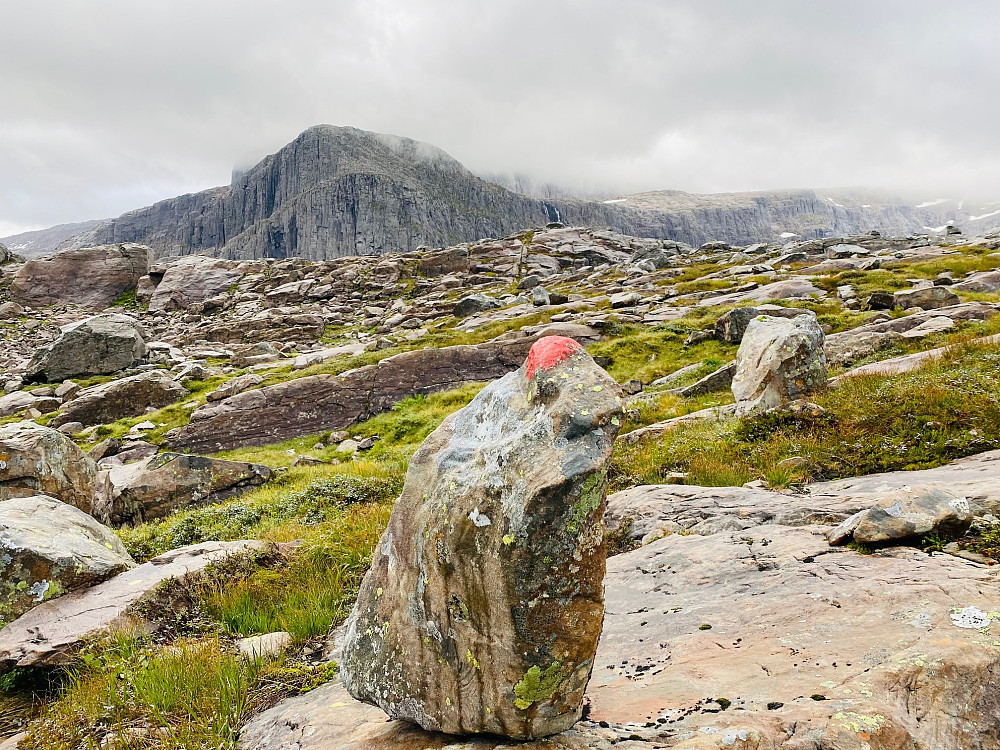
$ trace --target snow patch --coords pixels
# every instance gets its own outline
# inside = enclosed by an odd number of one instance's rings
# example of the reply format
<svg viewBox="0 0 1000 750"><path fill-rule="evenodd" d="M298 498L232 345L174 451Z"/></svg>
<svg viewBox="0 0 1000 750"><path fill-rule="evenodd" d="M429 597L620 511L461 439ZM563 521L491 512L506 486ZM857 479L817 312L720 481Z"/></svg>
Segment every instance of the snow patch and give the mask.
<svg viewBox="0 0 1000 750"><path fill-rule="evenodd" d="M627 202L627 201L626 197L621 199L613 199L602 201L606 204L618 204Z"/></svg>
<svg viewBox="0 0 1000 750"><path fill-rule="evenodd" d="M970 216L969 219L971 221L977 221L988 218L994 216L1000 215L1000 210L998 210L993 212L977 216Z"/></svg>
<svg viewBox="0 0 1000 750"><path fill-rule="evenodd" d="M946 203L952 199L946 198L940 198L932 201L927 201L917 205L916 208L925 208Z"/></svg>

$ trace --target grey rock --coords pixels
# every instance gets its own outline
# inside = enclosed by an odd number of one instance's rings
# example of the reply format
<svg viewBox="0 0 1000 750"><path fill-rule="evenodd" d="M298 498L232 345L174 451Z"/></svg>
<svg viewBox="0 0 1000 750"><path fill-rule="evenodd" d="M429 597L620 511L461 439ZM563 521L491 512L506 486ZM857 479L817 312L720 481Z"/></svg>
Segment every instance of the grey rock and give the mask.
<svg viewBox="0 0 1000 750"><path fill-rule="evenodd" d="M464 318L474 314L501 307L501 303L494 298L482 293L478 293L462 298L455 306L453 313L457 318Z"/></svg>
<svg viewBox="0 0 1000 750"><path fill-rule="evenodd" d="M89 513L91 509L96 475L96 464L70 438L54 429L29 422L20 422L0 426L0 500L46 494Z"/></svg>
<svg viewBox="0 0 1000 750"><path fill-rule="evenodd" d="M146 339L147 334L138 321L130 316L114 313L103 313L62 327L60 335L54 342L36 351L27 367L26 378L30 381L57 382L74 377L112 374L133 366L147 355Z"/></svg>
<svg viewBox="0 0 1000 750"><path fill-rule="evenodd" d="M918 540L925 535L934 534L946 540L958 539L967 532L973 521L973 514L967 499L952 492L944 485L924 484L916 487L905 486L881 496L874 505L853 515L830 532L826 537L831 545L843 544L851 538L862 544L880 544Z"/></svg>
<svg viewBox="0 0 1000 750"><path fill-rule="evenodd" d="M254 373L248 373L232 379L224 383L217 389L207 394L206 398L208 402L212 402L221 401L260 385L263 381L263 377Z"/></svg>
<svg viewBox="0 0 1000 750"><path fill-rule="evenodd" d="M897 306L907 309L914 307L919 307L925 310L935 309L959 304L961 300L956 293L947 287L941 286L932 286L917 289L898 291L893 294Z"/></svg>
<svg viewBox="0 0 1000 750"><path fill-rule="evenodd" d="M814 315L801 315L790 319L761 316L750 321L737 355L732 387L737 406L737 412L742 414L774 408L825 385L827 378L826 358L823 351L824 335Z"/></svg>
<svg viewBox="0 0 1000 750"><path fill-rule="evenodd" d="M243 277L244 273L233 261L197 256L191 256L176 260L166 270L150 299L149 306L150 311L188 310L204 304L208 300L225 292Z"/></svg>
<svg viewBox="0 0 1000 750"><path fill-rule="evenodd" d="M83 389L75 399L64 406L60 413L50 423L56 426L75 421L87 426L112 422L122 418L143 415L147 409L158 409L175 402L189 395L188 391L165 371L153 370Z"/></svg>
<svg viewBox="0 0 1000 750"><path fill-rule="evenodd" d="M550 294L546 288L542 286L535 286L532 290L531 299L533 306L546 306L552 303Z"/></svg>

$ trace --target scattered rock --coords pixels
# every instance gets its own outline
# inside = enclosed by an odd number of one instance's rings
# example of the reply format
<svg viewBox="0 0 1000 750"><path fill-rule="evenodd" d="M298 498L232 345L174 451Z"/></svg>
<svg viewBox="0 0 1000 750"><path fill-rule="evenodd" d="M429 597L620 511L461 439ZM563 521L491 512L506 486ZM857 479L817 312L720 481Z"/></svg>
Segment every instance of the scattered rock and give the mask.
<svg viewBox="0 0 1000 750"><path fill-rule="evenodd" d="M915 289L894 292L895 305L904 309L919 307L925 310L935 309L959 304L961 300L957 294L949 288L944 286L931 286Z"/></svg>
<svg viewBox="0 0 1000 750"><path fill-rule="evenodd" d="M254 373L249 373L232 379L224 383L217 389L207 394L206 398L208 402L212 402L221 401L260 385L264 380L262 376Z"/></svg>
<svg viewBox="0 0 1000 750"><path fill-rule="evenodd" d="M823 350L824 335L814 315L802 315L789 319L762 316L751 321L738 352L732 386L737 406L737 413L745 414L774 408L823 386L827 379L826 359Z"/></svg>
<svg viewBox="0 0 1000 750"><path fill-rule="evenodd" d="M496 299L485 294L478 293L462 298L455 306L453 313L457 318L464 318L474 314L502 307L501 303Z"/></svg>
<svg viewBox="0 0 1000 750"><path fill-rule="evenodd" d="M831 545L845 544L851 537L857 542L865 544L881 544L908 540L912 541L929 534L934 534L948 541L959 538L967 532L974 520L968 499L951 493L946 486L924 485L916 487L902 487L879 498L875 505L852 516L836 527L827 537Z"/></svg>
<svg viewBox="0 0 1000 750"><path fill-rule="evenodd" d="M277 658L285 652L292 643L292 635L286 632L273 632L265 634L241 639L238 643L238 650L243 657L250 660Z"/></svg>
<svg viewBox="0 0 1000 750"><path fill-rule="evenodd" d="M149 311L187 310L203 304L206 300L224 293L241 280L245 272L235 263L231 261L197 255L190 255L178 259L169 265L152 295L149 302Z"/></svg>
<svg viewBox="0 0 1000 750"><path fill-rule="evenodd" d="M110 423L122 418L142 415L149 409L159 409L189 395L187 390L163 370L152 370L140 374L83 389L75 399L64 406L62 410L50 423L56 426L75 421L87 425Z"/></svg>
<svg viewBox="0 0 1000 750"><path fill-rule="evenodd" d="M408 477L349 621L341 665L344 682L357 698L381 707L393 718L405 718L431 730L454 734L487 732L526 740L567 730L579 717L603 616L604 545L602 521L605 474L621 419L621 393L617 384L571 339L548 337L535 344L522 368L487 386L468 406L447 418L411 459Z"/></svg>
<svg viewBox="0 0 1000 750"><path fill-rule="evenodd" d="M272 473L268 466L172 453L162 453L134 463L117 466L101 471L98 475L92 514L104 523L115 525L133 524L162 518L178 510L197 504L216 502L261 484L270 479Z"/></svg>
<svg viewBox="0 0 1000 750"><path fill-rule="evenodd" d="M89 513L91 509L96 475L96 464L70 438L56 430L30 422L20 422L0 426L0 500L46 494Z"/></svg>
<svg viewBox="0 0 1000 750"><path fill-rule="evenodd" d="M40 495L3 500L0 505L0 626L10 622L39 604L74 590L90 587L134 566L134 562L118 538L109 530L83 511L47 496Z"/></svg>

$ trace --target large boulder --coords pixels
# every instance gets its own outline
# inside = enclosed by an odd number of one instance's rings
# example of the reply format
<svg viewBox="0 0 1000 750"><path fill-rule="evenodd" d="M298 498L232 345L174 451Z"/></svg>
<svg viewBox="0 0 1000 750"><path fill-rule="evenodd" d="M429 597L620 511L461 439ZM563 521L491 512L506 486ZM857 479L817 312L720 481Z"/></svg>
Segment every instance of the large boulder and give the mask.
<svg viewBox="0 0 1000 750"><path fill-rule="evenodd" d="M747 328L752 319L761 315L765 315L788 318L810 313L810 311L799 308L787 308L774 305L764 305L755 307L741 307L730 310L723 314L716 322L714 328L716 339L728 343L737 344L741 343Z"/></svg>
<svg viewBox="0 0 1000 750"><path fill-rule="evenodd" d="M89 513L91 509L96 477L96 464L70 438L56 430L26 421L0 426L0 500L46 494Z"/></svg>
<svg viewBox="0 0 1000 750"><path fill-rule="evenodd" d="M60 336L52 343L37 350L28 364L26 376L30 381L47 382L58 382L75 377L112 374L133 366L147 355L146 332L136 319L128 315L113 313L106 313L90 317L62 327Z"/></svg>
<svg viewBox="0 0 1000 750"><path fill-rule="evenodd" d="M827 379L827 366L823 349L824 335L815 315L801 315L789 319L761 316L754 319L749 323L737 355L736 370L732 384L738 413L742 414L774 408L823 386Z"/></svg>
<svg viewBox="0 0 1000 750"><path fill-rule="evenodd" d="M958 295L946 286L930 286L917 289L898 291L893 294L896 305L905 309L917 307L927 310L942 308L959 304L961 300Z"/></svg>
<svg viewBox="0 0 1000 750"><path fill-rule="evenodd" d="M486 294L478 293L460 299L456 304L453 311L454 316L458 318L464 318L474 314L501 307L501 303L496 299Z"/></svg>
<svg viewBox="0 0 1000 750"><path fill-rule="evenodd" d="M244 274L237 263L226 260L193 255L180 258L169 265L152 295L149 304L149 310L154 311L187 310L203 305L206 300L226 292L241 280Z"/></svg>
<svg viewBox="0 0 1000 750"><path fill-rule="evenodd" d="M271 469L261 465L172 453L163 453L135 463L118 466L99 472L92 514L105 524L118 525L144 522L164 517L178 510L195 504L219 501L267 481L272 475Z"/></svg>
<svg viewBox="0 0 1000 750"><path fill-rule="evenodd" d="M89 387L81 390L77 397L64 406L62 410L50 423L57 427L72 422L78 422L86 426L112 422L123 418L142 415L149 409L162 408L187 396L189 392L164 370L152 370L132 376Z"/></svg>
<svg viewBox="0 0 1000 750"><path fill-rule="evenodd" d="M17 272L10 289L12 300L28 307L40 307L62 304L74 304L89 310L100 310L110 306L122 293L135 289L140 278L146 275L152 258L152 249L142 245L127 243L61 251L47 258L28 261Z"/></svg>
<svg viewBox="0 0 1000 750"><path fill-rule="evenodd" d="M584 691L591 673L602 622L605 557L603 514L607 465L622 418L622 397L619 387L574 340L551 336L535 343L523 367L486 387L468 406L447 418L412 457L404 485L348 623L341 664L343 680L355 698L381 707L390 717L414 721L426 729L452 734L489 733L523 739L547 736L567 729L580 718Z"/></svg>
<svg viewBox="0 0 1000 750"><path fill-rule="evenodd" d="M0 501L0 628L40 603L77 589L90 587L134 566L134 562L113 532L79 509L46 496L34 496Z"/></svg>

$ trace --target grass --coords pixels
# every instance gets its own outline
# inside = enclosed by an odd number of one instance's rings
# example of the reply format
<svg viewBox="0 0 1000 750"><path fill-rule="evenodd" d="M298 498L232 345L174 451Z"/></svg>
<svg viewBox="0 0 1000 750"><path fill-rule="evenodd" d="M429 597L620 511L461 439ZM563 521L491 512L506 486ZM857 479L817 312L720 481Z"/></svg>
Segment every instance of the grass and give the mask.
<svg viewBox="0 0 1000 750"><path fill-rule="evenodd" d="M681 427L657 439L616 450L611 474L612 491L636 485L663 483L670 471L688 472L688 483L709 486L737 486L759 478L778 486L888 471L927 468L964 456L1000 447L1000 392L996 388L996 374L1000 366L1000 350L969 345L916 372L889 377L868 376L849 379L837 389L816 395L813 400L827 410L822 418L810 420L775 414L739 419L733 418ZM793 471L776 466L789 456L805 458L807 466Z"/></svg>

